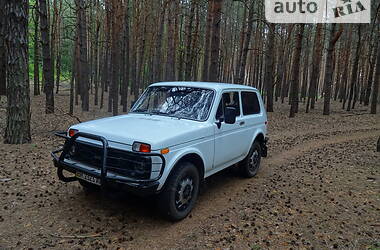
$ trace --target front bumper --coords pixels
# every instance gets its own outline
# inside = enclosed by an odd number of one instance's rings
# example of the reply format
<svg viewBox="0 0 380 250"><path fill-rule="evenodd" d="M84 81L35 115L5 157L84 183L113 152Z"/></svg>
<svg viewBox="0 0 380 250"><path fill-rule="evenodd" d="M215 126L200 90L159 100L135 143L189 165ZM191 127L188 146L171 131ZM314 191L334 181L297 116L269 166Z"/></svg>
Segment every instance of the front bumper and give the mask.
<svg viewBox="0 0 380 250"><path fill-rule="evenodd" d="M56 150L51 153L54 165L57 169L57 174L60 180L64 182L70 182L79 180L76 176L66 177L63 173L64 170L74 174L78 172L86 174L86 175L100 179L100 185L101 189L115 188L119 190L123 190L142 196L154 194L158 192L159 180L163 173L165 165L165 158L160 154L148 153L141 153L133 152L137 155L150 156L158 156L162 161L162 166L159 174L156 178L148 180L143 180L133 179L129 177L118 174L107 169L107 161L108 141L103 137L80 132L71 137L67 137L65 132L55 134L58 136L66 139L66 141L63 148ZM82 137L94 140L101 141L103 145L102 165L100 169L96 168L92 166L70 160L65 158L71 147L78 137Z"/></svg>

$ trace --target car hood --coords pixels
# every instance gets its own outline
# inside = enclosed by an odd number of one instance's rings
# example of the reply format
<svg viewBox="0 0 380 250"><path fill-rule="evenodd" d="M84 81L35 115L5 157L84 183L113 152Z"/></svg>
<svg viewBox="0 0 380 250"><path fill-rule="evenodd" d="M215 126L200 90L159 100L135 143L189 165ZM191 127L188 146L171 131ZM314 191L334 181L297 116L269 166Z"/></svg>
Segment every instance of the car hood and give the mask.
<svg viewBox="0 0 380 250"><path fill-rule="evenodd" d="M72 126L71 129L76 129L82 132L102 136L111 142L118 143L131 146L136 141L150 144L153 151L194 140L195 139L209 136L210 130L206 128L208 123L155 115L139 114L127 114L129 115L124 115L100 119L82 123Z"/></svg>

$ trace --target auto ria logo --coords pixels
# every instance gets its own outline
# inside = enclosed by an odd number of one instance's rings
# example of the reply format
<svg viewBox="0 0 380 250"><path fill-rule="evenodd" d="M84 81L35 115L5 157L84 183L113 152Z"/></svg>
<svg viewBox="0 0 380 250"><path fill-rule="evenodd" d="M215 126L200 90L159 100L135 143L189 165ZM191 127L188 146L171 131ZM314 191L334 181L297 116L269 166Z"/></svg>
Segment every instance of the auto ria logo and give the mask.
<svg viewBox="0 0 380 250"><path fill-rule="evenodd" d="M370 0L265 0L265 13L267 21L274 23L370 23L371 4Z"/></svg>

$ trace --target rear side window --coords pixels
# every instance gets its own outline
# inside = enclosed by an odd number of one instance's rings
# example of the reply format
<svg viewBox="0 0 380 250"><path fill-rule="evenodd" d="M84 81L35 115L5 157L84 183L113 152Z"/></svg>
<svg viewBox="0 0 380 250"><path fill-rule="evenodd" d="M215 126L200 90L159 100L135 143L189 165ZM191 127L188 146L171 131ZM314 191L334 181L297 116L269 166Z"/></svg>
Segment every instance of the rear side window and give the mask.
<svg viewBox="0 0 380 250"><path fill-rule="evenodd" d="M260 106L258 98L256 93L254 92L241 92L243 111L243 115L247 115L258 114L260 113Z"/></svg>

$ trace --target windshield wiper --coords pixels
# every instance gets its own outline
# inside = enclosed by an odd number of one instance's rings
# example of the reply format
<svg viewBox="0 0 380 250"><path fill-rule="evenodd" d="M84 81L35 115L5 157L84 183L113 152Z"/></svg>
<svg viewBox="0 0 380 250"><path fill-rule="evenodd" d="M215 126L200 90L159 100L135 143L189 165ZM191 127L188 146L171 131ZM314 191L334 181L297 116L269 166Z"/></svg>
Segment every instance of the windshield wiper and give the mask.
<svg viewBox="0 0 380 250"><path fill-rule="evenodd" d="M153 110L148 113L151 115L159 115L168 116L168 114L164 112L162 112L158 110Z"/></svg>
<svg viewBox="0 0 380 250"><path fill-rule="evenodd" d="M132 113L146 113L147 111L147 109L135 109L137 110L133 110Z"/></svg>

